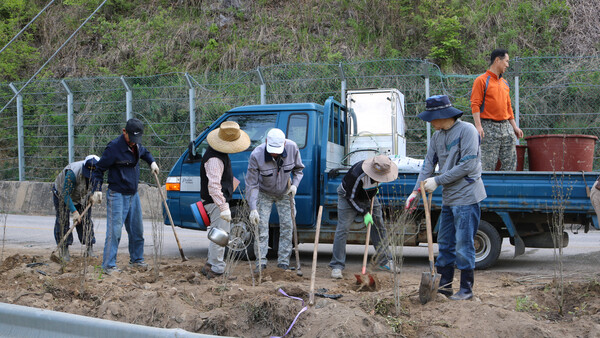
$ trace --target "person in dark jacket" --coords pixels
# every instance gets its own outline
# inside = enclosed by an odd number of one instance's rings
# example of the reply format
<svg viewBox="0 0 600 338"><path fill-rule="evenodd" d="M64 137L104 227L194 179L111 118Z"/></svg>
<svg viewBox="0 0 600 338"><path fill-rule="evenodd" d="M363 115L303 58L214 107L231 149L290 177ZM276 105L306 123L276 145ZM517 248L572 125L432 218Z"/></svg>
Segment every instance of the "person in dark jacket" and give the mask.
<svg viewBox="0 0 600 338"><path fill-rule="evenodd" d="M123 223L128 234L129 242L130 266L135 267L148 268L144 260L144 244L142 211L138 193L139 171L139 160L142 159L150 165L153 174L159 174L159 168L150 152L140 144L143 133L143 123L134 117L128 121L120 136L111 141L106 147L100 159L97 163L92 182L94 194L93 198L96 203L100 203L102 196L101 190L105 171L108 171L107 208L107 228L103 256L102 268L105 274L122 271L116 266L117 254Z"/></svg>
<svg viewBox="0 0 600 338"><path fill-rule="evenodd" d="M379 259L378 266L381 271L399 271L399 267L396 267L387 248L380 245L381 239L386 236L386 230L384 226L381 206L377 198L378 186L379 182L389 182L395 180L398 175L398 168L386 155L378 155L366 160L355 163L344 177L337 190L338 196L338 222L335 233L332 258L329 265L332 269L331 277L337 279L343 278L342 271L345 266L347 236L351 225L355 218L359 215L363 216L365 225L372 221L376 225L371 228L372 243L377 250ZM373 215L371 215L370 208L372 198L374 199L373 208Z"/></svg>
<svg viewBox="0 0 600 338"><path fill-rule="evenodd" d="M80 215L87 204L93 202L91 196L90 174L94 171L96 164L99 159L96 155L88 155L84 160L74 162L69 164L60 172L56 178L52 189L53 193L53 199L56 215L54 230L55 243L59 244L60 241L68 231L70 223L68 218L72 219L73 224L76 228L80 243L86 245L86 250L85 255L89 257L93 257L93 245L95 241L90 209L85 215ZM68 248L73 242L73 234L69 235L59 249L59 256L65 261L70 261L69 249ZM79 221L82 216L84 218ZM75 224L78 220L79 224Z"/></svg>
<svg viewBox="0 0 600 338"><path fill-rule="evenodd" d="M246 150L250 145L250 138L239 126L235 121L225 121L216 129L210 132L207 137L208 147L202 158L200 175L201 179L201 196L204 207L210 219L210 227L219 229L229 232L232 218L229 204L234 190L234 179L229 154L236 153ZM224 254L225 248L211 241L209 245L207 262L200 272L209 279L223 274L225 270Z"/></svg>

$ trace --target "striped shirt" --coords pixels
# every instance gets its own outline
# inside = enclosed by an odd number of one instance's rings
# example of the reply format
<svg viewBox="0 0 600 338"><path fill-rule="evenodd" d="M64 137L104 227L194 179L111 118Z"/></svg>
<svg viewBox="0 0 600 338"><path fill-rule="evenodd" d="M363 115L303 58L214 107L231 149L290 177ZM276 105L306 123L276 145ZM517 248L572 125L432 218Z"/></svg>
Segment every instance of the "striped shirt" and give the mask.
<svg viewBox="0 0 600 338"><path fill-rule="evenodd" d="M224 163L218 158L212 156L205 164L206 175L208 179L208 187L209 193L215 203L221 211L229 210L229 205L226 200L222 192L221 181L222 176L224 171Z"/></svg>

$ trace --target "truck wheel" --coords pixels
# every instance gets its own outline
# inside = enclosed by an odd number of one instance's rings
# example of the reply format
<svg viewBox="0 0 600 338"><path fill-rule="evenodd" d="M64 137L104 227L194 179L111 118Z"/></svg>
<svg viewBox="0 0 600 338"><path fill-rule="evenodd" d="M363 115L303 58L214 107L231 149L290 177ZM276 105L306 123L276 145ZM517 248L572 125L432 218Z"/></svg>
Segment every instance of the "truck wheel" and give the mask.
<svg viewBox="0 0 600 338"><path fill-rule="evenodd" d="M489 223L481 219L479 227L474 239L476 260L475 258L475 268L480 270L488 268L495 264L500 254L502 240L497 230Z"/></svg>

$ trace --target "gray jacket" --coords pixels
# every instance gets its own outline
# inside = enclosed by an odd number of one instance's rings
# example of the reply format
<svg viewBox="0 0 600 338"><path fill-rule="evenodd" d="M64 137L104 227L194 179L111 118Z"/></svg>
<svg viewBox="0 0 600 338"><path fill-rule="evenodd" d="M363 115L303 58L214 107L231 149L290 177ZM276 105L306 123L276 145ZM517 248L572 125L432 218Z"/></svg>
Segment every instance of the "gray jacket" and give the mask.
<svg viewBox="0 0 600 338"><path fill-rule="evenodd" d="M418 189L421 181L432 176L435 167L439 162L439 176L435 177L436 184L443 186L442 196L443 200L443 205L448 206L468 205L478 203L487 197L484 185L481 179L482 168L481 163L480 140L478 132L472 124L457 120L450 129L437 131L433 134L427 154L416 184L414 190Z"/></svg>
<svg viewBox="0 0 600 338"><path fill-rule="evenodd" d="M245 178L246 194L250 210L256 210L259 190L262 192L272 196L283 196L288 189L288 182L293 172L292 182L297 188L303 176L304 165L303 165L297 144L293 141L286 139L284 151L278 158L281 160L275 160L270 154L266 152L266 144L264 143L255 148L250 156L248 164L248 170Z"/></svg>

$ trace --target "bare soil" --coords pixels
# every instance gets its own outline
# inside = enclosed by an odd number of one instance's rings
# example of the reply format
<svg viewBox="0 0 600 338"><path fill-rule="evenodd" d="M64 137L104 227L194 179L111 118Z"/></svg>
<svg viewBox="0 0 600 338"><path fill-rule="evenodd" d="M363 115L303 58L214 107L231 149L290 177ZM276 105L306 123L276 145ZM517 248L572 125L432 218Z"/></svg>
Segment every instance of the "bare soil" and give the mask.
<svg viewBox="0 0 600 338"><path fill-rule="evenodd" d="M160 258L147 272L126 267L121 273L103 275L98 268L102 258L84 258L72 252L72 261L63 266L50 260L50 252L33 248L28 252L12 249L5 250L0 270L0 302L9 303L155 327L179 328L198 333L246 337L263 337L284 334L303 306L301 301L286 297L277 290L282 289L289 295L302 298L307 305L310 280L310 266L303 266L304 277L297 276L295 271L285 271L272 267L265 269L261 284L252 279L248 262L238 261L228 277L208 279L199 272L206 260L198 258L183 262L178 258ZM359 266L347 266L342 280L331 280L329 267L322 265L317 268L316 289L327 294L342 294L338 300L315 297L315 304L302 313L288 337L386 337L390 336L427 337L600 337L600 276L594 266L588 274L569 275L564 281L564 306L560 314L556 293L557 282L550 276L532 275L476 270L474 291L476 296L472 301L451 301L440 295L423 306L418 300L418 291L421 275L427 268L404 267L401 277L401 309L399 315L395 313L391 273L375 272L378 282L375 290L358 290L353 273L361 271ZM126 266L127 254L119 256L119 266Z"/></svg>

